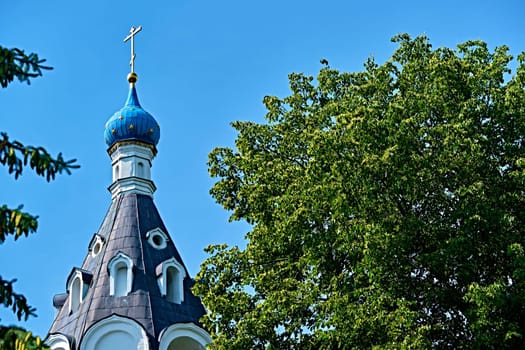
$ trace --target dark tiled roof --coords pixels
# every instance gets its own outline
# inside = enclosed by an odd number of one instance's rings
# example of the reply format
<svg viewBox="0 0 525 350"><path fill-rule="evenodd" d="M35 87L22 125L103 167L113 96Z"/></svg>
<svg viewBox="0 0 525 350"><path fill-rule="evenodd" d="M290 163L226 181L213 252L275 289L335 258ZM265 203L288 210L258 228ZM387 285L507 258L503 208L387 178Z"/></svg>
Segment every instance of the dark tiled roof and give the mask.
<svg viewBox="0 0 525 350"><path fill-rule="evenodd" d="M91 285L79 309L69 315L69 298L66 299L56 317L48 334L62 334L76 341L71 349L76 349L83 334L95 323L112 315L117 315L133 319L140 323L151 339L157 339L163 329L175 323L184 323L191 322L199 325L199 319L205 312L199 298L192 295L190 288L193 283L179 254L171 239L167 241L167 247L160 250L154 248L147 242L146 233L153 229L158 228L168 233L150 196L136 194L122 194L114 199L97 234L106 241L98 254L94 256L88 251L81 269L92 274ZM156 266L172 257L187 271L183 282L184 288L184 300L179 304L169 302L161 295L157 282L155 271ZM110 296L108 264L118 253L125 253L133 262L133 283L131 292L126 296L120 297ZM151 341L152 350L156 349L155 341Z"/></svg>

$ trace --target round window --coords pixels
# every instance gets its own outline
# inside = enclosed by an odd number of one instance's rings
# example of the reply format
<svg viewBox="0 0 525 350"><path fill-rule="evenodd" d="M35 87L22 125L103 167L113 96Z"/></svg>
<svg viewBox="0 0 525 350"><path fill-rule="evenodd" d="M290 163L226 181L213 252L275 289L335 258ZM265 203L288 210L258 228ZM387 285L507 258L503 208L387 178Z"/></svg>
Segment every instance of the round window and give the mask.
<svg viewBox="0 0 525 350"><path fill-rule="evenodd" d="M167 239L163 233L156 230L152 231L150 231L147 238L150 245L154 247L156 249L164 249L167 245Z"/></svg>
<svg viewBox="0 0 525 350"><path fill-rule="evenodd" d="M92 249L92 256L94 257L100 253L102 247L102 243L101 241L97 241L99 242L96 242Z"/></svg>
<svg viewBox="0 0 525 350"><path fill-rule="evenodd" d="M161 235L157 234L152 236L152 241L155 245L160 246L164 243L164 240Z"/></svg>

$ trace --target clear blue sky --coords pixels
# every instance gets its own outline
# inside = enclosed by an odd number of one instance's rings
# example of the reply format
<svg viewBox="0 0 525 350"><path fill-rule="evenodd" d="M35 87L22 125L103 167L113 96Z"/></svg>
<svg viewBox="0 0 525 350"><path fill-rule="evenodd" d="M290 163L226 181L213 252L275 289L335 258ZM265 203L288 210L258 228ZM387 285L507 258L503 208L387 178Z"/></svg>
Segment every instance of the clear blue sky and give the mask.
<svg viewBox="0 0 525 350"><path fill-rule="evenodd" d="M50 184L27 171L19 181L15 181L0 167L0 202L13 206L25 203L25 209L41 216L38 234L0 246L0 275L4 278L19 278L15 290L25 294L38 311L38 316L20 324L45 337L53 318L52 295L65 291L66 278L73 266L80 266L93 233L97 231L111 200L107 187L111 182L111 168L103 138L105 121L124 104L128 89L126 78L129 68L129 45L122 42L132 24L144 26L136 41L136 71L140 77L137 87L142 106L154 116L161 126L161 137L152 171L157 188L155 202L192 276L198 272L200 263L206 258L203 248L213 243L243 244L243 235L250 229L246 224L228 223L228 214L207 194L213 183L207 172L207 155L215 146L232 146L236 135L229 123L235 120L262 121L265 112L261 102L264 95L284 96L288 93L287 75L293 71L315 75L320 68L319 59L326 58L334 68L350 71L360 70L364 61L372 55L381 63L391 55L396 46L389 39L397 33L406 32L412 35L427 34L434 46L453 46L469 39L482 39L492 47L507 44L515 54L525 50L524 23L525 3L521 0L361 1L341 0L192 1L188 0L130 1L51 1L5 1L0 12L0 45L36 52L55 68L28 86L17 82L0 91L0 130L25 143L44 146L54 154L62 151L67 158L77 158L82 167L71 176L62 176ZM1 324L15 323L8 309L0 309Z"/></svg>

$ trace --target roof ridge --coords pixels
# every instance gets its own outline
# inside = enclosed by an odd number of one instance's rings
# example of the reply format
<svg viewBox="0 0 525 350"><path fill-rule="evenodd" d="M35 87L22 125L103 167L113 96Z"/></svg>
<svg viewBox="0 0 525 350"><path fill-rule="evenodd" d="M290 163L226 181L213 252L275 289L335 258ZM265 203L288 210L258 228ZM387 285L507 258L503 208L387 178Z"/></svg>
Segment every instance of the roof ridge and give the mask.
<svg viewBox="0 0 525 350"><path fill-rule="evenodd" d="M139 241L141 249L141 258L143 271L147 278L145 262L144 257L145 253L144 249L144 245L142 239L142 234L139 209L139 195L135 193L136 203L136 212L138 228L139 236ZM148 291L149 296L146 299L148 300L149 308L150 319L151 319L152 334L155 338L156 335L155 330L155 323L153 317L153 309L151 301L151 293L152 292Z"/></svg>
<svg viewBox="0 0 525 350"><path fill-rule="evenodd" d="M118 196L116 206L113 216L111 226L105 241L109 241L112 234L116 222L115 218L120 209L121 204L123 196ZM81 328L80 326L81 331L78 338L80 338L75 341L81 341L87 329L85 329L87 321L88 315L89 310L91 309L91 305L93 301L93 294L89 300L88 306L86 309L85 317L83 317L82 323ZM102 269L103 265L104 258L107 251L107 247L104 243L102 254L100 257L100 264L98 264L98 270L96 276L99 277ZM89 292L94 293L91 287ZM74 329L77 329L76 325Z"/></svg>

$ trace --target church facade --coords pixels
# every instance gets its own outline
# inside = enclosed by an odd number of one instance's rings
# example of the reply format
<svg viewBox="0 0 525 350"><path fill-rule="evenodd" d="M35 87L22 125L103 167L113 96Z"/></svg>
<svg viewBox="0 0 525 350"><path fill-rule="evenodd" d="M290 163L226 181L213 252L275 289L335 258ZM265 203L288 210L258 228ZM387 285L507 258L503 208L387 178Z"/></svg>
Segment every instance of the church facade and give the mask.
<svg viewBox="0 0 525 350"><path fill-rule="evenodd" d="M67 277L65 293L56 295L53 299L56 315L45 342L54 350L89 350L128 349L147 350L204 349L211 339L198 320L206 313L200 299L191 293L193 282L161 218L153 200L153 195L156 189L151 177L152 162L157 153L156 147L160 137L160 128L153 116L143 109L139 102L136 88L137 76L134 72L133 35L139 31L132 27L132 70L128 77L129 91L126 104L107 121L104 135L112 165L113 182L109 188L112 197L110 206L99 229L92 238L83 262L80 267L73 268Z"/></svg>

